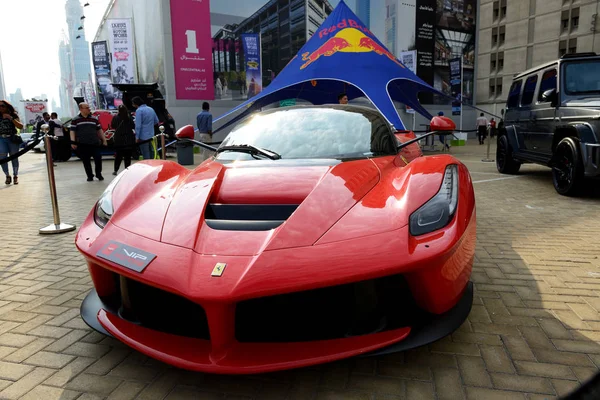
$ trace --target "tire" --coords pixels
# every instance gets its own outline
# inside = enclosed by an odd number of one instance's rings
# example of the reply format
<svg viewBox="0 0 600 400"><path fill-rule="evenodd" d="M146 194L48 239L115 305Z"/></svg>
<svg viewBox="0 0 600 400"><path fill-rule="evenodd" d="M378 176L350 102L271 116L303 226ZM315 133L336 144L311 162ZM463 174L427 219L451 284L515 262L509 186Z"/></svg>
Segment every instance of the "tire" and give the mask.
<svg viewBox="0 0 600 400"><path fill-rule="evenodd" d="M553 160L551 164L553 177L553 183L556 190L559 194L567 196L574 196L580 193L583 186L584 177L582 160L579 145L579 140L571 137L568 137L561 140L554 151Z"/></svg>
<svg viewBox="0 0 600 400"><path fill-rule="evenodd" d="M499 136L497 141L496 160L497 169L500 173L505 174L516 174L520 171L521 163L513 159L512 153L512 149L505 135Z"/></svg>

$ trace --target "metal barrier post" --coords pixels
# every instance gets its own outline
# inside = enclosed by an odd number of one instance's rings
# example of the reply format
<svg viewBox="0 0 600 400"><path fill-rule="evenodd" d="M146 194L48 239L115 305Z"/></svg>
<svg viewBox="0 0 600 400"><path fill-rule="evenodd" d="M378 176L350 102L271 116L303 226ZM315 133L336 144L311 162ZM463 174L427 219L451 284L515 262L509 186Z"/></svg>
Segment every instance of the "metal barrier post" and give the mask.
<svg viewBox="0 0 600 400"><path fill-rule="evenodd" d="M496 160L490 159L490 154L491 136L491 129L488 136L487 153L487 155L485 159L482 160L482 162L493 162Z"/></svg>
<svg viewBox="0 0 600 400"><path fill-rule="evenodd" d="M44 133L44 138L46 158L47 168L53 212L54 223L46 227L38 229L40 234L55 234L69 232L75 230L76 226L59 222L60 218L57 197L54 172L51 145L51 138L48 134L49 129L49 125L45 124L41 128Z"/></svg>
<svg viewBox="0 0 600 400"><path fill-rule="evenodd" d="M160 132L161 140L161 144L162 160L166 160L166 156L165 139L165 132L164 134L165 129L164 126L160 126L159 129L161 133Z"/></svg>

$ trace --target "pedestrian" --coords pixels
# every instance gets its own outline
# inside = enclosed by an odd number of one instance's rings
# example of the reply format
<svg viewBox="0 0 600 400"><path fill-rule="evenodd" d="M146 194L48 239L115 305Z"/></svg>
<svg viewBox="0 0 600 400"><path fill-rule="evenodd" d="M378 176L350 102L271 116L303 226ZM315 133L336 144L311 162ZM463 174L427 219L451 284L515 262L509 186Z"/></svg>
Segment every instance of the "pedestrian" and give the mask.
<svg viewBox="0 0 600 400"><path fill-rule="evenodd" d="M156 112L145 104L141 97L137 96L132 99L133 106L136 108L135 121L135 134L137 143L143 142L153 138L154 136L154 131L155 127L159 122ZM152 146L151 142L147 142L139 144L140 151L144 160L153 159L152 152Z"/></svg>
<svg viewBox="0 0 600 400"><path fill-rule="evenodd" d="M116 147L116 152L114 164L114 170L113 175L117 175L122 161L124 161L125 168L128 168L131 164L132 155L136 140L134 129L134 123L126 106L123 104L118 106L118 114L113 117L111 125L115 130L114 137L114 144Z"/></svg>
<svg viewBox="0 0 600 400"><path fill-rule="evenodd" d="M213 118L210 112L210 106L208 102L203 102L202 109L203 111L197 115L198 141L206 143L208 142L212 142L212 124ZM201 148L201 155L202 161L210 157L209 150Z"/></svg>
<svg viewBox="0 0 600 400"><path fill-rule="evenodd" d="M497 135L497 124L494 118L492 117L489 124L490 128L490 137L493 138Z"/></svg>
<svg viewBox="0 0 600 400"><path fill-rule="evenodd" d="M487 133L488 120L485 118L484 113L481 113L479 117L478 117L476 121L477 133L480 145L484 144L484 141L486 137Z"/></svg>
<svg viewBox="0 0 600 400"><path fill-rule="evenodd" d="M443 148L444 148L449 151L450 147L446 142L446 136L444 135L438 135L439 140L442 144ZM438 112L438 116L442 117L444 116L444 112L443 111L439 111L441 112Z"/></svg>
<svg viewBox="0 0 600 400"><path fill-rule="evenodd" d="M70 131L71 145L72 149L76 151L77 156L81 159L87 176L87 181L93 181L94 176L91 165L91 158L94 159L96 178L101 181L104 180L102 173L102 157L100 145L106 146L107 142L99 120L92 115L90 107L87 103L83 102L79 104L79 114L72 119Z"/></svg>
<svg viewBox="0 0 600 400"><path fill-rule="evenodd" d="M47 124L49 124L49 122L51 118L49 113L48 112L44 112L42 115L42 119L37 122L36 126L36 130L35 132L38 137L42 134L41 129L42 125Z"/></svg>
<svg viewBox="0 0 600 400"><path fill-rule="evenodd" d="M338 100L339 104L344 104L342 105L348 104L348 97L346 93L342 93L338 95Z"/></svg>
<svg viewBox="0 0 600 400"><path fill-rule="evenodd" d="M0 100L0 160L8 157L8 155L15 155L19 150L19 139L17 133L17 129L22 129L23 125L20 120L16 111L12 105L7 100ZM5 184L8 185L12 183L19 184L18 179L19 161L17 157L10 162L12 163L13 177L10 176L8 164L6 163L1 164L2 169L6 177Z"/></svg>
<svg viewBox="0 0 600 400"><path fill-rule="evenodd" d="M50 135L54 136L54 140L51 141L51 152L53 161L56 162L60 160L64 142L63 125L55 111L50 114L50 118L48 122Z"/></svg>

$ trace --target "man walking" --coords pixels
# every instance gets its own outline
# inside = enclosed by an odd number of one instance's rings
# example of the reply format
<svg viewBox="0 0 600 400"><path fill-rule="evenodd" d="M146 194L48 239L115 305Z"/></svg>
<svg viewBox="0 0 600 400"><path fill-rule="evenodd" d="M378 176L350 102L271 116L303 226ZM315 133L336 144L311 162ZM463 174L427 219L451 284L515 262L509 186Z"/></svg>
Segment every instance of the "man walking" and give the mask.
<svg viewBox="0 0 600 400"><path fill-rule="evenodd" d="M141 97L137 96L132 99L133 106L136 108L135 121L135 130L136 142L139 143L150 139L154 137L155 127L159 122L156 112L145 104ZM144 160L153 159L152 152L152 143L150 142L139 144L140 151Z"/></svg>
<svg viewBox="0 0 600 400"><path fill-rule="evenodd" d="M208 102L203 102L202 109L203 111L197 115L197 125L199 137L198 136L198 141L206 143L208 142L212 142L212 114L208 111L210 110L210 106ZM202 161L210 157L209 150L201 148L201 155Z"/></svg>
<svg viewBox="0 0 600 400"><path fill-rule="evenodd" d="M487 135L487 131L488 121L485 117L483 112L482 112L478 118L477 117L476 124L478 132L477 133L480 145L484 144L484 141Z"/></svg>
<svg viewBox="0 0 600 400"><path fill-rule="evenodd" d="M72 142L77 142L70 145L76 152L78 157L82 160L87 177L87 181L93 181L94 176L92 172L91 163L91 157L94 159L96 178L101 181L104 180L102 173L102 154L99 145L107 146L107 142L99 120L91 115L91 109L87 103L82 102L78 105L80 113L71 120L70 137Z"/></svg>

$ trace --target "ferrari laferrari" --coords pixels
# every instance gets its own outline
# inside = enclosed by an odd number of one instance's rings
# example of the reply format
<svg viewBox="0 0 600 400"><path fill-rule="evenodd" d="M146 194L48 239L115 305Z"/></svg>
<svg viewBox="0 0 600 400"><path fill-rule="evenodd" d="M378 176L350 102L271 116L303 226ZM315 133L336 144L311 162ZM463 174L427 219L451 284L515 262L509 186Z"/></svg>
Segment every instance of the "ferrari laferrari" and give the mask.
<svg viewBox="0 0 600 400"><path fill-rule="evenodd" d="M423 156L414 132L395 130L377 109L352 105L312 105L277 108L258 112L238 123L209 158L192 170L171 161L149 160L134 164L113 179L90 212L76 236L76 246L85 257L94 286L81 305L81 316L89 326L126 344L144 354L180 368L220 374L251 374L309 366L355 356L371 356L423 346L448 335L463 323L471 309L474 289L470 280L475 250L476 230L475 199L469 171L460 161L448 154Z"/></svg>

